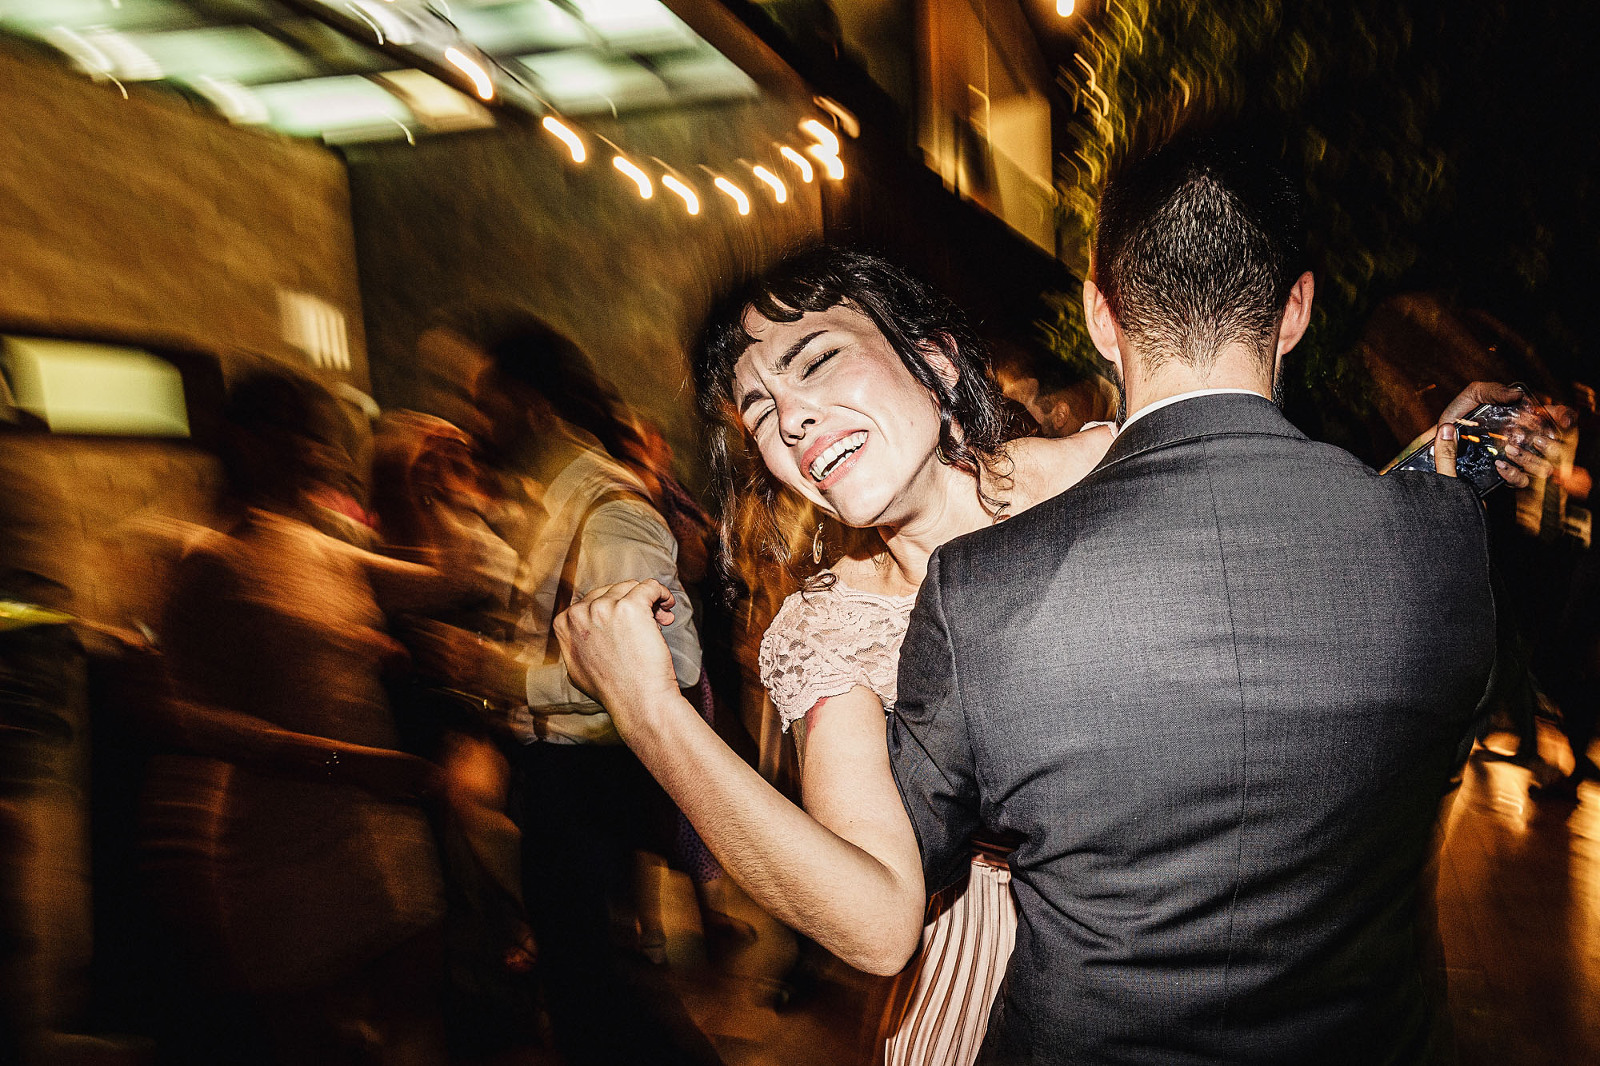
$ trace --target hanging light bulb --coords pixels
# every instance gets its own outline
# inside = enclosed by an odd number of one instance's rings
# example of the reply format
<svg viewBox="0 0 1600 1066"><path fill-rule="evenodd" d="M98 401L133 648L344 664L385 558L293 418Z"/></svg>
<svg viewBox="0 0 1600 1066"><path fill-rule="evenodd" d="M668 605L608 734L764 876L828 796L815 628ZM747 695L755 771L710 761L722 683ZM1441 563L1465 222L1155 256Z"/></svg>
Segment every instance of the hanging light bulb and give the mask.
<svg viewBox="0 0 1600 1066"><path fill-rule="evenodd" d="M1075 7L1075 0L1057 0L1056 7L1056 11L1059 16L1064 18L1069 17L1074 13Z"/></svg>
<svg viewBox="0 0 1600 1066"><path fill-rule="evenodd" d="M473 58L455 47L450 47L445 50L444 56L446 60L466 74L471 81L478 96L485 101L493 100L495 94L492 80L488 72Z"/></svg>
<svg viewBox="0 0 1600 1066"><path fill-rule="evenodd" d="M752 173L772 190L776 203L781 204L785 203L788 198L787 189L781 180L764 166L757 165L752 168Z"/></svg>
<svg viewBox="0 0 1600 1066"><path fill-rule="evenodd" d="M692 188L671 174L666 174L661 179L661 184L678 195L683 199L688 214L692 216L698 214L700 210L699 198Z"/></svg>
<svg viewBox="0 0 1600 1066"><path fill-rule="evenodd" d="M826 176L832 180L839 180L843 178L845 173L844 165L837 155L828 154L822 145L811 145L807 150L819 163L822 167Z"/></svg>
<svg viewBox="0 0 1600 1066"><path fill-rule="evenodd" d="M569 128L552 116L547 116L542 119L542 124L545 129L559 139L568 147L574 163L583 163L586 159L587 155L585 147L580 138Z"/></svg>
<svg viewBox="0 0 1600 1066"><path fill-rule="evenodd" d="M840 142L833 132L816 119L808 119L800 123L800 128L815 139L816 143L807 147L806 151L822 165L825 174L832 180L841 180L845 173L842 161L839 157Z"/></svg>
<svg viewBox="0 0 1600 1066"><path fill-rule="evenodd" d="M641 199L650 199L653 195L653 187L649 177L644 171L621 155L616 155L613 160L613 166L619 171L631 178L636 183Z"/></svg>
<svg viewBox="0 0 1600 1066"><path fill-rule="evenodd" d="M718 176L714 182L715 187L733 199L740 215L748 215L750 211L750 204L748 196L736 185L724 177Z"/></svg>
<svg viewBox="0 0 1600 1066"><path fill-rule="evenodd" d="M786 145L780 145L779 150L781 155L799 170L803 182L812 183L814 176L812 165L797 151Z"/></svg>
<svg viewBox="0 0 1600 1066"><path fill-rule="evenodd" d="M828 155L839 155L840 143L836 135L819 121L814 119L809 119L800 123L800 128L812 136Z"/></svg>

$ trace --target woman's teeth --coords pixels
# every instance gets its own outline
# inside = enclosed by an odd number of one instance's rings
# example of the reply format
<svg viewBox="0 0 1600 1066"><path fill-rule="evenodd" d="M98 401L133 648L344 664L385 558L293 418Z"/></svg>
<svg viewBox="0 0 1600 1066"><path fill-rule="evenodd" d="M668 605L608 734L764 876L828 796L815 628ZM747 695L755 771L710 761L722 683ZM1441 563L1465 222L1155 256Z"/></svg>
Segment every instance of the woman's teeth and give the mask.
<svg viewBox="0 0 1600 1066"><path fill-rule="evenodd" d="M865 443L867 436L866 431L858 431L836 442L823 452L811 465L810 474L814 481L822 481L845 458L856 451Z"/></svg>

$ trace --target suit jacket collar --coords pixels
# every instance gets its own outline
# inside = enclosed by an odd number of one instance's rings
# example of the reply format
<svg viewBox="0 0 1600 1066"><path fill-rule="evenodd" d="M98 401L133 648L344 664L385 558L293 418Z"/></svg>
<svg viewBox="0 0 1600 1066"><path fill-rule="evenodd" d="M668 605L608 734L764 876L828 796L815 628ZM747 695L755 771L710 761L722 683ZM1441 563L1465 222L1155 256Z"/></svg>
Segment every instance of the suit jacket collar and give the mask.
<svg viewBox="0 0 1600 1066"><path fill-rule="evenodd" d="M1097 471L1132 457L1190 439L1209 436L1262 434L1303 440L1308 439L1286 419L1276 405L1266 398L1258 395L1222 394L1196 397L1161 408L1141 417L1117 436L1097 467Z"/></svg>

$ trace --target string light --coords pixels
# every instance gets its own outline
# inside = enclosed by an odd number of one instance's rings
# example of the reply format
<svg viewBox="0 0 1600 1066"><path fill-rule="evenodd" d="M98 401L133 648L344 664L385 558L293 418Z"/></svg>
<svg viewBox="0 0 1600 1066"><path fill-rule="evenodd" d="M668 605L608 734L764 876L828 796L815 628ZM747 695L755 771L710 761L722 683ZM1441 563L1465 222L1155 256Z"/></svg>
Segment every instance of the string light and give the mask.
<svg viewBox="0 0 1600 1066"><path fill-rule="evenodd" d="M494 94L494 86L489 74L475 60L455 47L449 47L444 54L445 59L462 71L470 78L479 97L485 101L493 100Z"/></svg>
<svg viewBox="0 0 1600 1066"><path fill-rule="evenodd" d="M798 126L816 142L805 146L803 151L815 159L829 179L840 180L846 175L844 165L838 154L842 143L832 130L816 119L806 119ZM687 214L694 216L701 213L701 197L694 187L684 181L670 165L652 157L662 170L659 182L683 201ZM575 131L552 114L541 119L542 127L566 146L575 164L587 161L588 151L584 141ZM608 146L618 151L612 160L613 167L634 182L642 199L653 199L654 187L650 174L625 156L619 147L603 137L599 137ZM742 160L755 178L768 188L776 204L786 204L790 197L786 181L769 167ZM730 198L741 216L751 214L751 196L738 185L701 164L700 168L712 179L715 188ZM475 71L474 82L486 100L495 89L483 69L465 54L455 49L448 49L446 58L470 75ZM796 169L802 182L811 183L815 178L814 164L793 147L775 142L780 156Z"/></svg>
<svg viewBox="0 0 1600 1066"><path fill-rule="evenodd" d="M668 174L661 177L661 184L678 195L683 199L688 214L692 216L698 214L700 210L699 198L692 188L672 175Z"/></svg>
<svg viewBox="0 0 1600 1066"><path fill-rule="evenodd" d="M815 119L808 119L801 122L799 128L813 137L817 143L807 147L807 152L821 164L826 175L832 180L843 179L845 171L842 161L839 157L840 142L831 130Z"/></svg>
<svg viewBox="0 0 1600 1066"><path fill-rule="evenodd" d="M822 166L825 174L832 180L839 180L843 178L845 173L844 165L837 155L830 154L820 145L811 145L807 150Z"/></svg>
<svg viewBox="0 0 1600 1066"><path fill-rule="evenodd" d="M547 116L542 119L542 124L545 129L559 139L569 148L574 163L582 164L586 159L587 154L584 144L574 132L552 116Z"/></svg>
<svg viewBox="0 0 1600 1066"><path fill-rule="evenodd" d="M776 203L781 204L785 203L788 198L787 190L782 181L764 166L756 165L751 169L754 176L769 186L772 190Z"/></svg>
<svg viewBox="0 0 1600 1066"><path fill-rule="evenodd" d="M800 128L816 139L818 146L823 149L824 154L837 156L840 148L840 143L837 137L825 126L819 120L809 119L800 123Z"/></svg>
<svg viewBox="0 0 1600 1066"><path fill-rule="evenodd" d="M811 164L798 152L786 145L781 145L779 149L781 155L798 169L804 182L809 183L813 182L814 173Z"/></svg>
<svg viewBox="0 0 1600 1066"><path fill-rule="evenodd" d="M750 211L749 197L736 185L724 177L718 176L714 182L715 187L733 199L740 215L748 215Z"/></svg>
<svg viewBox="0 0 1600 1066"><path fill-rule="evenodd" d="M1074 13L1075 7L1075 0L1057 0L1056 9L1058 16L1065 18L1070 16Z"/></svg>
<svg viewBox="0 0 1600 1066"><path fill-rule="evenodd" d="M641 169L621 155L616 155L613 160L613 166L619 171L633 179L637 186L641 199L650 199L653 195L653 186L647 174Z"/></svg>

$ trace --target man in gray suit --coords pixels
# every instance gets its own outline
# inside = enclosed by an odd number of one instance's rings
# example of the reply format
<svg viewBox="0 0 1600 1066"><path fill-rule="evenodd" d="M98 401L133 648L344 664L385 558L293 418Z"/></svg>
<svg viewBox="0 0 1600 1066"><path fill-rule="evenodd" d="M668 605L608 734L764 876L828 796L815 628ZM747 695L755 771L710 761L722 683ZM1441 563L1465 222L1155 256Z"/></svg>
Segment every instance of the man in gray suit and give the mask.
<svg viewBox="0 0 1600 1066"><path fill-rule="evenodd" d="M890 743L893 767L921 847L930 892L952 882L967 865L969 839L981 826L1021 837L1011 861L1021 928L981 1061L995 1063L1411 1063L1448 1054L1448 1033L1421 959L1426 871L1440 806L1490 672L1495 631L1481 508L1468 483L1420 472L1380 477L1343 450L1307 440L1271 402L1279 362L1306 330L1314 288L1304 265L1297 192L1282 175L1205 142L1177 143L1129 168L1103 191L1092 282L1084 286L1091 334L1123 379L1130 416L1099 467L1075 488L1008 521L949 543L934 554L905 639Z"/></svg>

